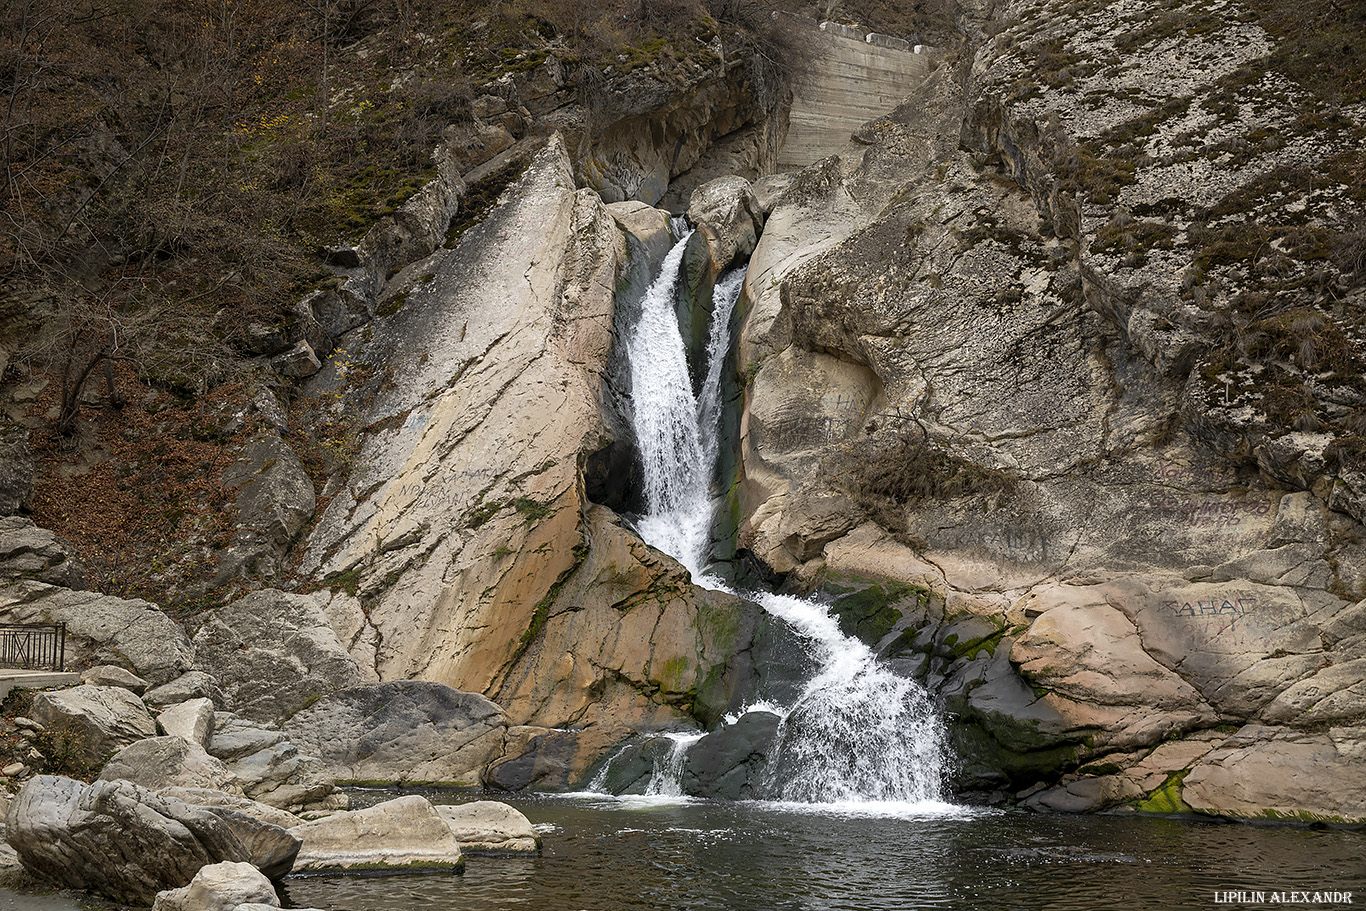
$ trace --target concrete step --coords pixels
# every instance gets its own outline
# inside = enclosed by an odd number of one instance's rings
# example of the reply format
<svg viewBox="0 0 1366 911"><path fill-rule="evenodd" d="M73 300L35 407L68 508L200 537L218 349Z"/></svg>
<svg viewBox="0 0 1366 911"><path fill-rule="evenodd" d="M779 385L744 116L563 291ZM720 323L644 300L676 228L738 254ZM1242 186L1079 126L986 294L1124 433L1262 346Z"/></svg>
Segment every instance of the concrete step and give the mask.
<svg viewBox="0 0 1366 911"><path fill-rule="evenodd" d="M47 670L36 670L0 668L0 702L15 688L39 688L74 685L79 683L80 675L75 672L59 672Z"/></svg>

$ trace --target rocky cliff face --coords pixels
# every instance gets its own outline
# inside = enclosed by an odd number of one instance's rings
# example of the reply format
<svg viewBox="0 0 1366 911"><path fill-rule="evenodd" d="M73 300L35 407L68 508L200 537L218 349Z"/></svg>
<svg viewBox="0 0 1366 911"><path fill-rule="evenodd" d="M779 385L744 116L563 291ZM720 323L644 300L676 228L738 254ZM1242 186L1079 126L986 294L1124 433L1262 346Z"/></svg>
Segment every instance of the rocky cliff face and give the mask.
<svg viewBox="0 0 1366 911"><path fill-rule="evenodd" d="M909 582L931 594L892 601L863 634L912 673L919 673L957 714L965 787L1013 794L1030 805L1074 809L1162 800L1227 814L1359 819L1361 596L1366 593L1359 517L1351 502L1359 350L1351 340L1363 285L1357 261L1308 250L1351 244L1364 107L1340 105L1333 111L1268 65L1275 43L1244 8L1138 4L1124 9L1057 3L997 10L989 31L976 31L971 51L888 116L866 124L846 152L807 168L771 213L746 279L752 310L741 342L746 398L741 473L734 497L744 516L740 542L793 585L846 596L875 582ZM1292 793L1268 771L1278 760L1307 773L1312 762L1319 782ZM963 12L970 32L988 28L982 10ZM1291 398L1301 418L1287 419L1279 404Z"/></svg>
<svg viewBox="0 0 1366 911"><path fill-rule="evenodd" d="M735 429L718 551L792 591L815 591L898 671L922 679L953 715L958 789L985 800L1067 811L1111 807L1348 822L1365 820L1366 621L1360 366L1362 155L1366 106L1350 97L1333 101L1285 74L1280 43L1240 4L1050 2L960 9L965 45L901 103L857 127L851 145L793 174L755 181L780 161L787 107L709 30L695 55L611 73L595 98L553 53L499 77L443 135L432 179L356 244L325 251L336 281L300 300L286 326L260 343L256 365L302 392L288 415L268 391L234 419L256 430L224 479L236 502L236 529L211 564L218 579L312 589L311 594L255 595L197 619L193 645L153 604L121 600L180 649L159 664L105 624L77 624L79 567L37 528L10 518L4 601L15 618L67 619L91 656L130 663L156 684L202 665L218 677L233 708L274 723L293 716L319 746L338 743L328 706L378 699L362 682L428 680L496 701L477 753L449 773L509 787L566 785L632 731L712 723L754 689L783 631L751 603L694 586L681 565L642 543L617 513L632 509L631 442L613 405L620 293L673 243L666 207L700 221L686 279L700 319L719 271L750 254L734 373ZM319 490L285 440L299 419L334 429ZM16 510L30 498L32 479L6 480ZM286 668L291 683L261 688L264 667Z"/></svg>
<svg viewBox="0 0 1366 911"><path fill-rule="evenodd" d="M490 696L504 706L525 737L593 724L596 750L624 733L624 727L669 725L687 717L716 718L736 693L733 655L745 652L757 626L757 608L692 587L682 569L623 529L615 515L587 501L583 473L588 457L611 442L604 398L618 275L625 269L626 237L597 192L576 189L571 160L559 138L553 136L506 193L506 201L456 245L413 264L391 280L380 303L381 318L340 342L348 360L335 359L314 384L342 412L359 414L360 445L346 483L326 492L331 501L309 540L303 571L335 589L326 611L348 637L353 656L380 679L424 678Z"/></svg>

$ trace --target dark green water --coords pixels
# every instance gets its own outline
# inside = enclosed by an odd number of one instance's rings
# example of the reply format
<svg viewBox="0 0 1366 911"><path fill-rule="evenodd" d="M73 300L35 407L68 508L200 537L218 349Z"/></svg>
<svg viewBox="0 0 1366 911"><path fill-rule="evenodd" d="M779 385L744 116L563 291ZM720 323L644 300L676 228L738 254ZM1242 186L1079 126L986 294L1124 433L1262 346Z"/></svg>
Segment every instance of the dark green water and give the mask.
<svg viewBox="0 0 1366 911"><path fill-rule="evenodd" d="M472 799L505 799L547 829L540 858L469 857L464 876L288 878L284 892L295 906L372 911L407 909L434 911L700 909L732 911L960 909L1078 911L1272 906L1273 892L1329 890L1354 893L1352 904L1317 904L1313 907L1366 906L1366 833L1250 826L1135 817L1078 817L954 811L896 817L790 809L772 805L716 802L664 803L567 796L517 798L430 791L432 801L454 803ZM1261 905L1216 901L1225 890L1265 891ZM370 803L393 795L370 795L356 802Z"/></svg>

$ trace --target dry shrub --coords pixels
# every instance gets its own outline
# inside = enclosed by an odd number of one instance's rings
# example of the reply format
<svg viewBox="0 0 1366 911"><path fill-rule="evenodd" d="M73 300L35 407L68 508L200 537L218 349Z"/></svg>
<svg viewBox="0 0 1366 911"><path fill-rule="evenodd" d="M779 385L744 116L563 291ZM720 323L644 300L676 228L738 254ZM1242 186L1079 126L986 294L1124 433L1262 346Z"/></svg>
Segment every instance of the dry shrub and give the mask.
<svg viewBox="0 0 1366 911"><path fill-rule="evenodd" d="M954 454L917 428L889 438L867 439L851 445L830 467L830 475L841 479L845 490L872 519L893 532L905 534L904 508L928 500L943 500L969 496L999 496L1014 493L1017 477L1003 471L987 468Z"/></svg>

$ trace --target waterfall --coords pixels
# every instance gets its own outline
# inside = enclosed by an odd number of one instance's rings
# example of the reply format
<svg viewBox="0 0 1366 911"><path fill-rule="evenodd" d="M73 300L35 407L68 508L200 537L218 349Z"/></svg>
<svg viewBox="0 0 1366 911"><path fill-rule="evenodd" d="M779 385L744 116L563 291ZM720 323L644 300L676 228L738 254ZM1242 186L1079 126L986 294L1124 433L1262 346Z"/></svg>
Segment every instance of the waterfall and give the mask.
<svg viewBox="0 0 1366 911"><path fill-rule="evenodd" d="M670 752L655 763L650 780L645 789L646 796L662 796L679 797L683 795L682 780L687 751L690 746L698 741L704 735L700 734L671 733L666 735L673 743Z"/></svg>
<svg viewBox="0 0 1366 911"><path fill-rule="evenodd" d="M793 705L784 708L768 770L767 795L773 799L809 803L876 802L918 803L943 800L944 729L925 691L917 682L893 674L863 643L842 634L835 619L817 602L769 593L746 593L806 639L819 668ZM644 469L646 513L636 527L644 541L680 560L697 585L730 592L722 580L705 572L715 505L711 490L719 448L721 372L730 347L729 324L743 285L743 269L726 274L716 285L703 381L695 397L673 297L690 231L670 252L643 300L640 317L626 344L632 380L633 423ZM679 739L670 758L673 774L657 769L650 787L676 787L690 739Z"/></svg>
<svg viewBox="0 0 1366 911"><path fill-rule="evenodd" d="M674 303L676 287L690 230L668 254L655 281L646 290L639 319L627 343L632 382L633 422L644 469L646 514L640 520L638 529L643 539L679 560L696 579L703 575L713 506L710 487L719 449L720 383L722 368L729 346L729 321L743 286L744 270L734 270L716 284L706 355L707 371L699 394L695 397Z"/></svg>
<svg viewBox="0 0 1366 911"><path fill-rule="evenodd" d="M885 668L863 642L844 636L824 607L812 601L774 594L761 594L756 598L768 612L783 619L808 638L816 650L820 668L780 724L768 771L769 794L778 799L812 803L868 801L916 803L943 799L944 736L941 721L922 686Z"/></svg>

